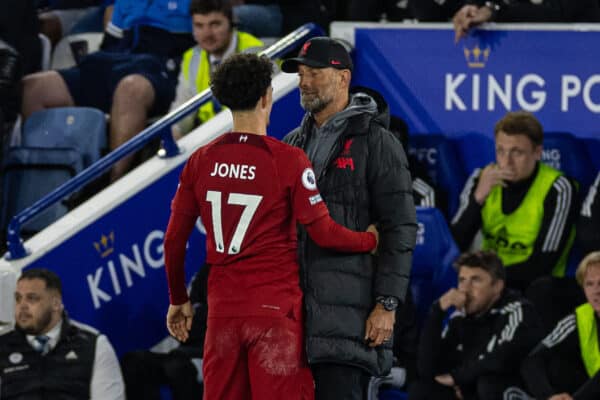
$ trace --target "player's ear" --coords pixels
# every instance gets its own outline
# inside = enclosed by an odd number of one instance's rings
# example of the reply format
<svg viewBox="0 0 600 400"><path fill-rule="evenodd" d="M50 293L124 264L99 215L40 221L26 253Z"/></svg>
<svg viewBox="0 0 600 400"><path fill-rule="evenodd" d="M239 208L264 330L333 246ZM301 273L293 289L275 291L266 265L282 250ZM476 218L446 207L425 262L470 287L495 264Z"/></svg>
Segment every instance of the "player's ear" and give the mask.
<svg viewBox="0 0 600 400"><path fill-rule="evenodd" d="M261 96L259 101L260 107L261 109L265 109L267 106L268 101L266 93L265 95Z"/></svg>
<svg viewBox="0 0 600 400"><path fill-rule="evenodd" d="M270 103L272 102L272 90L273 89L269 88L265 91L265 94L261 96L260 100L260 104L262 110L263 109L270 107Z"/></svg>

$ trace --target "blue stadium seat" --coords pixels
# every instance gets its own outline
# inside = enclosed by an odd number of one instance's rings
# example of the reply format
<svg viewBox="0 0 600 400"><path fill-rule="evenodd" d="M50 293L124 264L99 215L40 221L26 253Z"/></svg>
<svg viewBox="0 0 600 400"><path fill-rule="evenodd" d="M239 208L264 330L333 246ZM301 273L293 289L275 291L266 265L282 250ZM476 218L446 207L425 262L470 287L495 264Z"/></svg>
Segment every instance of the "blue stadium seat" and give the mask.
<svg viewBox="0 0 600 400"><path fill-rule="evenodd" d="M409 153L414 155L418 159L425 165L434 185L440 189L441 195L447 199L448 209L444 211L451 217L458 209L460 193L467 177L463 170L458 158L453 142L441 134L417 134L410 136L409 143Z"/></svg>
<svg viewBox="0 0 600 400"><path fill-rule="evenodd" d="M28 207L99 159L103 149L107 147L105 116L101 111L91 108L67 107L49 109L34 113L24 122L20 145L9 148L2 164L3 181L2 196L0 211L0 229L4 230L13 216ZM29 234L38 232L68 212L67 204L58 202L24 225L23 231Z"/></svg>
<svg viewBox="0 0 600 400"><path fill-rule="evenodd" d="M470 132L454 137L453 139L461 165L462 165L465 176L469 176L475 168L482 168L495 161L495 144L493 139L486 135L476 132Z"/></svg>
<svg viewBox="0 0 600 400"><path fill-rule="evenodd" d="M411 273L411 286L419 320L421 324L427 315L431 304L451 287L456 285L456 273L452 264L459 254L459 250L452 237L445 219L438 209L417 207L417 218L419 226L417 236L417 241L413 256L413 263Z"/></svg>
<svg viewBox="0 0 600 400"><path fill-rule="evenodd" d="M160 388L160 400L171 400L173 399L170 387L167 385L161 385Z"/></svg>
<svg viewBox="0 0 600 400"><path fill-rule="evenodd" d="M407 400L408 398L408 394L404 392L394 389L386 389L388 390L384 390L380 391L379 396L379 400Z"/></svg>
<svg viewBox="0 0 600 400"><path fill-rule="evenodd" d="M107 139L105 115L100 110L86 107L63 107L44 110L33 113L24 123L21 146L29 146L46 148L67 147L76 149L82 155L83 167L87 167L100 158L102 150L107 148Z"/></svg>
<svg viewBox="0 0 600 400"><path fill-rule="evenodd" d="M600 171L600 139L593 138L581 138L579 139L583 144L587 151L588 157L592 163L596 171Z"/></svg>
<svg viewBox="0 0 600 400"><path fill-rule="evenodd" d="M547 164L562 171L567 175L576 179L580 184L580 193L585 193L591 184L594 178L595 169L592 162L589 157L584 144L572 134L564 132L545 132L544 139L542 161Z"/></svg>

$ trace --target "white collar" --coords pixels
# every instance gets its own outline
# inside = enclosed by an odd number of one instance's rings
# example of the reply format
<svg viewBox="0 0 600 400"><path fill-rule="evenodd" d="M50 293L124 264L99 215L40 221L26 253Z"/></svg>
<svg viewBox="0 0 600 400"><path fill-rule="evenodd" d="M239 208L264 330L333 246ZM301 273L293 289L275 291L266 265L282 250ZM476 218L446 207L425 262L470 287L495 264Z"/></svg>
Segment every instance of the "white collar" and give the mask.
<svg viewBox="0 0 600 400"><path fill-rule="evenodd" d="M63 319L62 321L62 317L53 328L44 335L49 336L49 349L53 349L56 345L60 337ZM34 347L36 346L34 342L35 338L40 335L26 335L27 341Z"/></svg>

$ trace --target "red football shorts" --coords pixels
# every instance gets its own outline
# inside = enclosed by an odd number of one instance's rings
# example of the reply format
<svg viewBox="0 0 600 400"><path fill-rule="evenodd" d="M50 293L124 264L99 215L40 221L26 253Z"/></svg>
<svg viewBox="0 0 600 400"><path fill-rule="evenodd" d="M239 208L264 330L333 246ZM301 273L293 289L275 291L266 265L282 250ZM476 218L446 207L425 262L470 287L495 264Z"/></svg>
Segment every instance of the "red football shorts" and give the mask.
<svg viewBox="0 0 600 400"><path fill-rule="evenodd" d="M208 318L208 323L204 349L203 370L205 400L285 399L314 400L314 382L305 357L302 319L290 314L286 316L277 313L277 315L256 317Z"/></svg>

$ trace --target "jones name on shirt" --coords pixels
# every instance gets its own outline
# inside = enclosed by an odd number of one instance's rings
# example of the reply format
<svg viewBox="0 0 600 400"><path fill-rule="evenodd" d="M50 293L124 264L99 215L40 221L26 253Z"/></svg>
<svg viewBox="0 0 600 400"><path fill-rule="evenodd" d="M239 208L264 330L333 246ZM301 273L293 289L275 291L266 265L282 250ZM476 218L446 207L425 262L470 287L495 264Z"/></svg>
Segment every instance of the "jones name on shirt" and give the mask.
<svg viewBox="0 0 600 400"><path fill-rule="evenodd" d="M213 170L210 174L210 176L218 176L224 178L228 178L246 180L255 180L255 174L256 166L251 165L251 166L243 164L230 164L215 162Z"/></svg>

